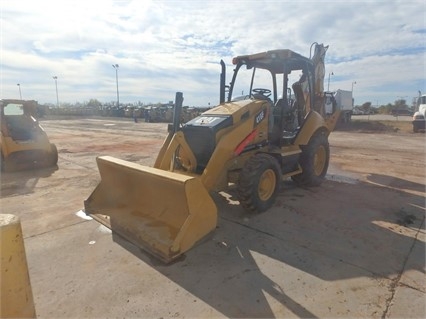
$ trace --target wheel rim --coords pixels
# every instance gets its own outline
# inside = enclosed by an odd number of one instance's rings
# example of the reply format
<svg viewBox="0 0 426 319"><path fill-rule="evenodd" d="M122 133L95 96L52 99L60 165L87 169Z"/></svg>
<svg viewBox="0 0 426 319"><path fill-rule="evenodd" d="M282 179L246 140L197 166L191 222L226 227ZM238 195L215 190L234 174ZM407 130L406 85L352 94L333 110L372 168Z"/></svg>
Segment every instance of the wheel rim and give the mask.
<svg viewBox="0 0 426 319"><path fill-rule="evenodd" d="M321 145L317 150L314 157L314 171L316 176L320 176L323 172L325 166L326 160L326 151L325 147Z"/></svg>
<svg viewBox="0 0 426 319"><path fill-rule="evenodd" d="M269 199L273 194L275 190L276 183L276 179L275 172L271 169L267 169L269 170L264 171L260 178L259 182L258 191L259 198L263 201L265 201Z"/></svg>

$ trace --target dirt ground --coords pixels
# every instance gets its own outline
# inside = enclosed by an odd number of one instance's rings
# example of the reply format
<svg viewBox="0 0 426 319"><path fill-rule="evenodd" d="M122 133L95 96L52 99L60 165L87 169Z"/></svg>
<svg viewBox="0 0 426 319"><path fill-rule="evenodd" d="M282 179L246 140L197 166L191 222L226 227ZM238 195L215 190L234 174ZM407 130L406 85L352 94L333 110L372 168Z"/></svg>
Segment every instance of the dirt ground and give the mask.
<svg viewBox="0 0 426 319"><path fill-rule="evenodd" d="M369 120L330 134L331 158L327 179L319 188L298 188L289 180L284 180L282 190L274 206L263 214L251 215L244 212L231 191L213 195L219 215L217 230L175 263L164 265L116 236L95 221L86 219L81 212L85 200L100 181L94 157L108 155L145 165L152 166L166 132L167 124L134 122L129 119L95 118L75 119L47 119L40 122L59 151L58 168L1 174L1 212L18 215L21 219L36 311L39 318L104 318L108 317L181 318L248 318L298 317L309 318L426 318L425 232L425 134L413 134L408 123L375 123Z"/></svg>

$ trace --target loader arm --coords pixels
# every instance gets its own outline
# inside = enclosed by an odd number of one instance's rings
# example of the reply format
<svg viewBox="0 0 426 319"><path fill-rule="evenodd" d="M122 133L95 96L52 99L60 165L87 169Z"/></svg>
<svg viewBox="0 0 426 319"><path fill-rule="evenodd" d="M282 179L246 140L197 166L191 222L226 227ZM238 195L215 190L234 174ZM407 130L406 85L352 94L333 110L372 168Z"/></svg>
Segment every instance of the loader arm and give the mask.
<svg viewBox="0 0 426 319"><path fill-rule="evenodd" d="M186 141L182 132L183 131L177 131L171 138L168 136L163 146L155 163L154 167L164 170L174 171L176 167L176 162L178 159L180 165L184 171L189 172L194 172L197 165L197 161L194 155Z"/></svg>

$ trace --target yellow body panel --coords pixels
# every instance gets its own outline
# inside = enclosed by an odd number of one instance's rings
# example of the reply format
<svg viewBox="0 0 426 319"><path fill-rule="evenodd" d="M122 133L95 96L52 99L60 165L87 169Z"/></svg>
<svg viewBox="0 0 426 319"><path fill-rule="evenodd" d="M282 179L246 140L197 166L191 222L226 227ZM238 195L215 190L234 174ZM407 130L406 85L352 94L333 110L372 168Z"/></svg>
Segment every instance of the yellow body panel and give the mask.
<svg viewBox="0 0 426 319"><path fill-rule="evenodd" d="M325 121L323 117L318 113L314 111L311 111L307 117L306 116L305 122L296 138L295 142L293 143L296 145L306 145L317 130L321 128L325 131L328 136L330 132L327 128L326 122Z"/></svg>
<svg viewBox="0 0 426 319"><path fill-rule="evenodd" d="M36 318L36 314L35 309L29 274L20 220L17 216L10 214L0 214L0 268L1 272L0 279L0 318Z"/></svg>
<svg viewBox="0 0 426 319"><path fill-rule="evenodd" d="M226 103L207 111L202 114L205 115L232 115L235 119L247 110L243 108L252 103L261 103L260 101L246 100L241 100L243 101L234 102L230 102Z"/></svg>
<svg viewBox="0 0 426 319"><path fill-rule="evenodd" d="M52 151L51 145L48 139L41 136L36 139L37 140L32 140L31 143L22 142L18 142L14 141L11 137L2 137L1 143L1 147L4 157L7 158L10 154L21 151L38 150L45 151L49 153Z"/></svg>
<svg viewBox="0 0 426 319"><path fill-rule="evenodd" d="M223 104L202 114L205 115L232 115L234 124L230 127L220 131L217 136L217 141L218 141L229 132L235 129L235 127L239 125L244 123L247 134L239 136L240 140L244 139L253 129L253 124L254 116L259 113L263 109L269 109L270 107L269 102L262 100L261 101L248 99L236 102L231 102ZM266 139L267 134L268 130L268 123L266 118L264 121L260 122L256 128L258 129L258 134L254 142Z"/></svg>

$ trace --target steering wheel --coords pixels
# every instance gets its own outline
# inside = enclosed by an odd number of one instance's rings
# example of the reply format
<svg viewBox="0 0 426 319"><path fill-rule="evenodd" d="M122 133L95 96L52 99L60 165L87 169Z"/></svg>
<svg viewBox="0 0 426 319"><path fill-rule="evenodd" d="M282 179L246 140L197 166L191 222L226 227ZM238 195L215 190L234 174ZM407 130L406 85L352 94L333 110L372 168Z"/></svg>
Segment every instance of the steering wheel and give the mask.
<svg viewBox="0 0 426 319"><path fill-rule="evenodd" d="M268 97L271 95L271 90L262 88L254 88L256 89L251 90L255 93Z"/></svg>

